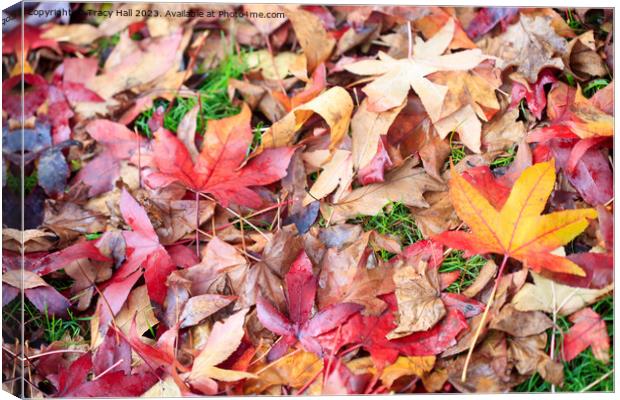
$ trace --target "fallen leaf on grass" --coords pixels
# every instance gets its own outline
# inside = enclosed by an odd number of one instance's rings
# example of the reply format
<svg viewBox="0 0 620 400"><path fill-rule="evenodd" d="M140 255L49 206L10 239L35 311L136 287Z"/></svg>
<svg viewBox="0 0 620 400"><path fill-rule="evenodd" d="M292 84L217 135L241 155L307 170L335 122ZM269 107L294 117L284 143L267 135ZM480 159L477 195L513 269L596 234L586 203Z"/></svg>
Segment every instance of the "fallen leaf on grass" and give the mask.
<svg viewBox="0 0 620 400"><path fill-rule="evenodd" d="M596 359L608 363L610 358L609 354L610 342L606 326L600 315L590 308L585 308L569 316L569 320L574 324L563 337L563 359L568 362L572 360L590 346Z"/></svg>
<svg viewBox="0 0 620 400"><path fill-rule="evenodd" d="M592 209L567 210L540 216L555 183L555 174L554 161L537 164L526 169L515 183L508 198L500 210L494 207L474 186L453 170L450 182L450 197L459 217L468 225L472 233L449 231L437 236L436 240L449 247L466 250L472 254L498 253L520 260L529 268L538 271L544 269L583 276L585 271L567 258L554 255L549 252L569 242L587 227L589 219L596 218L596 211Z"/></svg>
<svg viewBox="0 0 620 400"><path fill-rule="evenodd" d="M247 106L243 106L241 113L231 117L211 121L205 134L202 149L196 163L192 160L191 155L183 143L175 136L163 128L155 132L155 140L153 152L154 166L158 169L146 177L147 184L153 187L162 187L178 181L191 190L210 193L226 206L231 202L256 208L264 201L248 186L257 186L269 184L283 177L294 149L289 147L266 150L239 169L246 156L246 152L252 141L252 134L250 125L251 113Z"/></svg>
<svg viewBox="0 0 620 400"><path fill-rule="evenodd" d="M386 174L384 182L372 184L355 189L333 206L322 211L326 218L335 223L360 215L377 215L385 205L391 202L401 202L406 205L420 207L429 207L422 195L427 191L441 191L445 186L427 175L422 168L415 168L417 161L412 159L399 168Z"/></svg>
<svg viewBox="0 0 620 400"><path fill-rule="evenodd" d="M549 313L556 312L561 315L569 315L595 302L608 293L613 290L613 283L601 289L592 289L573 287L557 283L531 271L534 283L526 283L518 293L513 297L512 302L517 310L524 311L543 311ZM555 303L553 294L555 291Z"/></svg>

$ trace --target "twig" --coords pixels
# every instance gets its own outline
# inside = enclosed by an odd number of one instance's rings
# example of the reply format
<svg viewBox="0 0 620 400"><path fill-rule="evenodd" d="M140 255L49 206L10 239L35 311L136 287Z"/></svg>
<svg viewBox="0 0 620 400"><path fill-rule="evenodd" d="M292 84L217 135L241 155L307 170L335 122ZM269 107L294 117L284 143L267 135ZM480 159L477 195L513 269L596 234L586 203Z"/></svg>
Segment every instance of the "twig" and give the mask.
<svg viewBox="0 0 620 400"><path fill-rule="evenodd" d="M269 241L270 239L267 235L263 233L260 229L253 224L244 217L228 207L223 207L229 212L234 215L242 221L246 223L254 229L265 238L265 240ZM214 199L207 195L203 193L200 193L200 195L212 201L216 202L215 199Z"/></svg>
<svg viewBox="0 0 620 400"><path fill-rule="evenodd" d="M242 249L240 250L238 249L241 253L250 258L256 261L261 261L261 259L249 253ZM216 236L214 236L207 232L202 230L199 230L199 232L206 236L210 239L211 239Z"/></svg>
<svg viewBox="0 0 620 400"><path fill-rule="evenodd" d="M301 350L302 349L298 348L297 349L285 355L274 361L262 368L258 371L253 374L258 375L259 375L266 370L270 368L283 360L301 351Z"/></svg>
<svg viewBox="0 0 620 400"><path fill-rule="evenodd" d="M199 230L200 226L200 208L199 193L197 190L195 193L196 216L195 222L196 222L195 240L196 242L196 256L199 261L201 259L200 254L200 234Z"/></svg>
<svg viewBox="0 0 620 400"><path fill-rule="evenodd" d="M124 360L125 359L120 359L108 368L102 372L98 375L93 378L92 381L95 381L104 375L109 372L117 366L121 364Z"/></svg>
<svg viewBox="0 0 620 400"><path fill-rule="evenodd" d="M556 297L556 293L554 281L551 281L552 294L553 314L552 313L553 324L551 336L550 353L550 357L551 361L554 361L556 327L557 318ZM555 394L555 384L551 384L551 392Z"/></svg>
<svg viewBox="0 0 620 400"><path fill-rule="evenodd" d="M585 392L592 388L598 384L605 379L614 372L614 368L612 368L612 369L582 389L581 388L580 392Z"/></svg>
<svg viewBox="0 0 620 400"><path fill-rule="evenodd" d="M500 281L508 259L508 255L505 254L502 262L494 285L490 296L488 300L481 320L477 328L471 343L469 349L462 372L461 379L462 383L466 381L467 371L468 366L471 360L472 355L478 339L486 320L489 310L493 303L498 286Z"/></svg>

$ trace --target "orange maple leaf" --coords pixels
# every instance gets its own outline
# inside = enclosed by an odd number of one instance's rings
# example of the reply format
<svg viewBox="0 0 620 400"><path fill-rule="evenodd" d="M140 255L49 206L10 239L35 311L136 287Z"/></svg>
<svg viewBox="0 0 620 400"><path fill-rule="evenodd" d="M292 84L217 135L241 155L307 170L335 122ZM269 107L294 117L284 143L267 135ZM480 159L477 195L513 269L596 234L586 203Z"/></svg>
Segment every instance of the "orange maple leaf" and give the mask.
<svg viewBox="0 0 620 400"><path fill-rule="evenodd" d="M436 237L438 241L447 246L478 254L492 253L503 254L506 258L511 257L520 261L526 266L538 272L542 269L585 276L585 272L577 265L566 257L550 254L553 250L569 242L582 232L588 225L588 219L595 219L598 213L593 209L565 210L541 215L554 186L556 178L554 160L550 161L536 164L526 169L515 183L507 200L499 211L491 205L487 198L452 168L449 192L452 204L462 221L469 226L471 233L456 231L444 232Z"/></svg>

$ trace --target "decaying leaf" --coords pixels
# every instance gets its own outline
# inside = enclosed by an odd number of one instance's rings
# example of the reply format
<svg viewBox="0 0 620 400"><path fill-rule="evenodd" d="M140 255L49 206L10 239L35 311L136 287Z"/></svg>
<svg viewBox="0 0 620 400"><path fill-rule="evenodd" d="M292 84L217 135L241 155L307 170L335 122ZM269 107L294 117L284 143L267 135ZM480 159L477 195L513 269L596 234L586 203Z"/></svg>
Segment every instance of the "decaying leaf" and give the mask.
<svg viewBox="0 0 620 400"><path fill-rule="evenodd" d="M573 287L557 283L542 276L534 272L530 272L535 283L526 283L523 287L514 297L512 302L517 310L524 311L543 311L549 313L556 312L561 315L569 315L595 302L613 289L613 283L601 289L589 289L577 287Z"/></svg>

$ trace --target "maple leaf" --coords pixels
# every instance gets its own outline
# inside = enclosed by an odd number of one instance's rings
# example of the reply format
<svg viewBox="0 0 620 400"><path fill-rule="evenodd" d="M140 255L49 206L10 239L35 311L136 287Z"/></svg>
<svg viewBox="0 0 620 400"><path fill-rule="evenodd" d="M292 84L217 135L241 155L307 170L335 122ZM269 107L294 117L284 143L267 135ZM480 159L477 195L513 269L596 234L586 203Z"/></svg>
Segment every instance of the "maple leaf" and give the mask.
<svg viewBox="0 0 620 400"><path fill-rule="evenodd" d="M324 334L318 338L323 347L335 351L347 344L353 344L357 347L361 347L368 351L376 367L380 370L396 361L399 355L412 356L429 356L439 354L456 343L456 336L468 327L464 314L459 309L450 307L442 320L427 331L413 333L409 335L392 340L388 339L387 335L398 326L394 315L398 310L395 296L391 294L381 297L389 306L380 316L364 316L360 314L355 314L344 323L338 330Z"/></svg>
<svg viewBox="0 0 620 400"><path fill-rule="evenodd" d="M147 153L144 147L147 144L145 138L134 132L128 129L125 125L107 120L101 119L97 119L86 125L86 132L92 137L103 147L103 151L95 158L86 164L78 173L74 179L73 183L82 182L89 186L89 196L95 196L113 189L114 182L118 179L120 172L122 160L129 160L133 155L142 151L143 158Z"/></svg>
<svg viewBox="0 0 620 400"><path fill-rule="evenodd" d="M58 377L58 381L56 397L103 397L107 396L130 397L134 397L139 396L143 393L157 381L157 377L152 373L147 373L127 375L122 371L116 371L110 372L97 376L96 379L86 380L91 371L93 364L91 354L87 353L82 356L72 363L68 369L61 369Z"/></svg>
<svg viewBox="0 0 620 400"><path fill-rule="evenodd" d="M541 216L555 183L554 161L540 163L526 169L515 183L508 198L501 209L497 209L472 185L452 168L450 184L450 198L459 217L469 226L471 233L452 231L436 235L436 240L447 246L478 254L496 253L522 261L525 266L538 272L544 269L583 276L585 271L567 258L549 253L572 240L588 226L588 220L596 217L596 211L592 209L566 210Z"/></svg>
<svg viewBox="0 0 620 400"><path fill-rule="evenodd" d="M243 371L225 370L215 366L227 360L239 346L244 335L243 327L246 313L249 309L244 309L227 318L225 322L216 322L210 334L204 347L194 361L188 380L193 387L199 390L204 394L211 395L217 393L217 383L212 379L215 379L226 382L231 382L243 379L257 377L253 374Z"/></svg>
<svg viewBox="0 0 620 400"><path fill-rule="evenodd" d="M609 355L610 341L605 323L597 313L591 308L585 308L571 315L569 319L574 325L564 334L563 345L563 359L568 362L572 360L587 348L591 346L592 352L597 359L606 363L609 362Z"/></svg>
<svg viewBox="0 0 620 400"><path fill-rule="evenodd" d="M567 43L565 39L557 34L550 25L548 16L529 16L521 14L518 22L509 26L503 34L487 40L483 47L486 53L498 57L502 70L510 66L515 66L519 74L532 83L536 81L542 69L550 67L562 70L564 66L561 57L567 52Z"/></svg>
<svg viewBox="0 0 620 400"><path fill-rule="evenodd" d="M161 129L155 132L155 142L153 146L153 163L157 170L146 177L147 184L156 188L179 182L194 191L210 193L225 206L232 202L250 207L259 207L263 200L249 187L270 184L286 175L286 169L294 151L292 147L268 149L242 166L248 148L252 141L252 133L250 125L251 112L245 104L240 113L234 116L209 122L202 149L196 160L192 160L191 156L184 144L167 130Z"/></svg>
<svg viewBox="0 0 620 400"><path fill-rule="evenodd" d="M399 314L399 322L397 327L387 335L388 339L395 339L415 332L428 330L436 324L446 313L446 309L440 297L438 268L428 268L428 264L422 261L415 265L406 265L399 268L394 272L395 294L398 300Z"/></svg>
<svg viewBox="0 0 620 400"><path fill-rule="evenodd" d="M124 188L119 203L122 216L133 231L123 231L127 249L126 261L117 271L113 280L121 279L135 272L141 265L145 269L144 275L150 299L163 305L167 289L165 282L167 277L176 267L165 248L159 243L159 239L150 221L146 212Z"/></svg>
<svg viewBox="0 0 620 400"><path fill-rule="evenodd" d="M311 79L303 90L290 97L280 91L272 91L271 94L284 108L288 112L297 107L310 101L316 97L322 92L326 85L326 70L325 66L322 62L315 70Z"/></svg>
<svg viewBox="0 0 620 400"><path fill-rule="evenodd" d="M350 302L359 304L364 306L364 313L378 315L385 309L386 304L376 296L391 292L389 285L391 278L391 270L381 265L368 269L367 264L370 251L367 247L371 232L362 235L362 237L343 249L329 248L323 257L321 264L321 271L319 276L318 303L321 308L342 302Z"/></svg>
<svg viewBox="0 0 620 400"><path fill-rule="evenodd" d="M446 55L442 55L450 43L454 35L455 25L454 20L450 19L439 32L426 42L418 38L414 44L412 57L398 60L394 59L383 52L379 52L379 60L366 60L345 66L346 70L355 74L379 76L373 82L364 87L363 91L368 95L368 110L378 112L385 111L403 104L411 87L420 98L432 121L436 122L440 119L443 104L448 88L434 83L425 77L437 71L466 71L476 66L487 58L479 49L467 50L460 52Z"/></svg>
<svg viewBox="0 0 620 400"><path fill-rule="evenodd" d="M372 216L378 214L388 202L401 202L406 205L427 208L428 204L422 195L427 191L440 191L445 188L444 184L437 181L425 173L422 168L415 168L418 160L410 159L400 167L387 173L384 182L375 183L354 189L348 194L340 199L333 207L323 204L321 209L324 215L333 222L339 222L358 216L359 214Z"/></svg>
<svg viewBox="0 0 620 400"><path fill-rule="evenodd" d="M334 304L323 309L310 318L317 289L317 278L313 275L311 262L303 250L292 265L285 278L288 306L288 317L284 316L279 310L261 296L257 298L257 315L262 324L271 331L285 337L278 343L284 343L278 347L274 347L271 354L276 358L283 354L289 346L293 345L299 340L304 348L319 355L323 354L322 349L315 337L334 329L354 313L361 310L362 306L352 303L342 303Z"/></svg>

